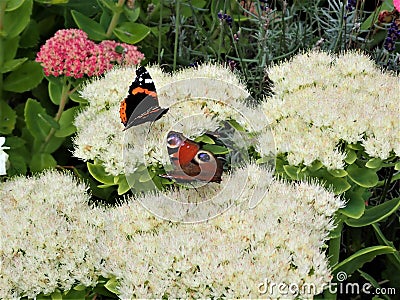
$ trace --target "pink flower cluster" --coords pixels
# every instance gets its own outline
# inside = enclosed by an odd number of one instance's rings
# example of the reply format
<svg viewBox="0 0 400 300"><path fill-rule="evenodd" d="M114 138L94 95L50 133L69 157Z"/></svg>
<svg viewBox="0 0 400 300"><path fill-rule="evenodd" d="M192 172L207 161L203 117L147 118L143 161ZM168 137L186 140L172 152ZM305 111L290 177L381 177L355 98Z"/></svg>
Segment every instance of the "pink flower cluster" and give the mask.
<svg viewBox="0 0 400 300"><path fill-rule="evenodd" d="M41 63L46 76L52 75L57 77L63 75L76 78L80 78L85 75L89 76L97 76L112 68L115 64L124 65L137 65L144 58L144 54L137 50L136 46L130 45L109 40L102 41L99 45L90 40L84 31L77 29L66 29L57 31L54 36L46 41L37 54L36 61Z"/></svg>
<svg viewBox="0 0 400 300"><path fill-rule="evenodd" d="M400 0L394 0L393 2L394 6L396 9L396 10L400 12Z"/></svg>

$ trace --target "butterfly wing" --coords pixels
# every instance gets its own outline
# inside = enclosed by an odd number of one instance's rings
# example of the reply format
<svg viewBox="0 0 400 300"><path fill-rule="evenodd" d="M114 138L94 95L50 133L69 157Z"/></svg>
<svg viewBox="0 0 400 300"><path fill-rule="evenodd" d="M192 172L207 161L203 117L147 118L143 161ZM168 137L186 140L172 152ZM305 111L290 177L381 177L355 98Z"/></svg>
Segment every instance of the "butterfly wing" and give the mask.
<svg viewBox="0 0 400 300"><path fill-rule="evenodd" d="M182 166L187 164L191 162L194 158L197 153L200 149L200 145L197 143L185 137L179 132L172 131L167 134L167 147L169 156L172 164L176 166Z"/></svg>
<svg viewBox="0 0 400 300"><path fill-rule="evenodd" d="M173 179L178 182L204 181L207 182L220 182L223 168L222 162L209 151L202 150L199 144L191 140L186 138L180 133L171 131L167 137L167 147L171 162L173 166L173 170L167 174L160 176L166 178Z"/></svg>
<svg viewBox="0 0 400 300"><path fill-rule="evenodd" d="M120 118L125 127L125 130L131 127L147 122L151 122L157 120L168 111L168 108L161 108L159 105L156 89L153 81L148 71L143 66L136 70L136 76L129 89L128 96L120 103Z"/></svg>

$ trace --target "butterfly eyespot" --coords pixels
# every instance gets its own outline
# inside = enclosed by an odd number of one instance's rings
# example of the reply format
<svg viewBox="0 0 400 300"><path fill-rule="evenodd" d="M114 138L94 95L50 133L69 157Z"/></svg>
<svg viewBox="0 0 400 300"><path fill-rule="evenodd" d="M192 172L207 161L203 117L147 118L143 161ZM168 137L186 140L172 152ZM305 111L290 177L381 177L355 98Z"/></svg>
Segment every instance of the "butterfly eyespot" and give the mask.
<svg viewBox="0 0 400 300"><path fill-rule="evenodd" d="M170 148L177 148L181 146L183 141L181 136L178 134L170 134L167 139L167 143Z"/></svg>
<svg viewBox="0 0 400 300"><path fill-rule="evenodd" d="M199 164L202 163L206 163L211 161L212 154L206 151L199 151L196 156L196 159L195 159Z"/></svg>

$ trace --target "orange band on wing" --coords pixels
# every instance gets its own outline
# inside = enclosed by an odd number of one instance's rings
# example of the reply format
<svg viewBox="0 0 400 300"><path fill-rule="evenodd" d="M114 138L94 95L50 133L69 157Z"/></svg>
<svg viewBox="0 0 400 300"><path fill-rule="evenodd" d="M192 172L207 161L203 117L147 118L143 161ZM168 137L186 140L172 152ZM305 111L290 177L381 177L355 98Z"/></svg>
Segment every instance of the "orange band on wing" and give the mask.
<svg viewBox="0 0 400 300"><path fill-rule="evenodd" d="M153 91L150 91L150 90L139 87L136 87L136 88L132 90L131 94L134 95L140 93L145 93L147 95L151 96L155 98L157 98L157 93Z"/></svg>

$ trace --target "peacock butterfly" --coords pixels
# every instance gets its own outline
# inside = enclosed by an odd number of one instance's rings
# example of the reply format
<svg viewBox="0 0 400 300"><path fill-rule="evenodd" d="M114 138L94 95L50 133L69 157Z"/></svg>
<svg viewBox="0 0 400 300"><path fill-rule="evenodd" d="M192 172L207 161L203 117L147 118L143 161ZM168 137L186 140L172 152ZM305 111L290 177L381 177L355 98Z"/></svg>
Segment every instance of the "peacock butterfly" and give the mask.
<svg viewBox="0 0 400 300"><path fill-rule="evenodd" d="M168 108L161 108L159 105L156 89L153 81L148 71L142 66L136 70L136 76L129 89L128 95L120 104L120 108L119 112L121 121L125 127L124 130L137 125L147 122L152 122L157 120L163 116L168 110Z"/></svg>
<svg viewBox="0 0 400 300"><path fill-rule="evenodd" d="M160 175L161 177L175 180L177 182L191 182L195 181L212 182L220 183L223 169L223 164L220 159L210 152L202 149L200 144L183 136L183 134L175 131L170 131L167 136L167 148L171 163L174 169L166 174Z"/></svg>

